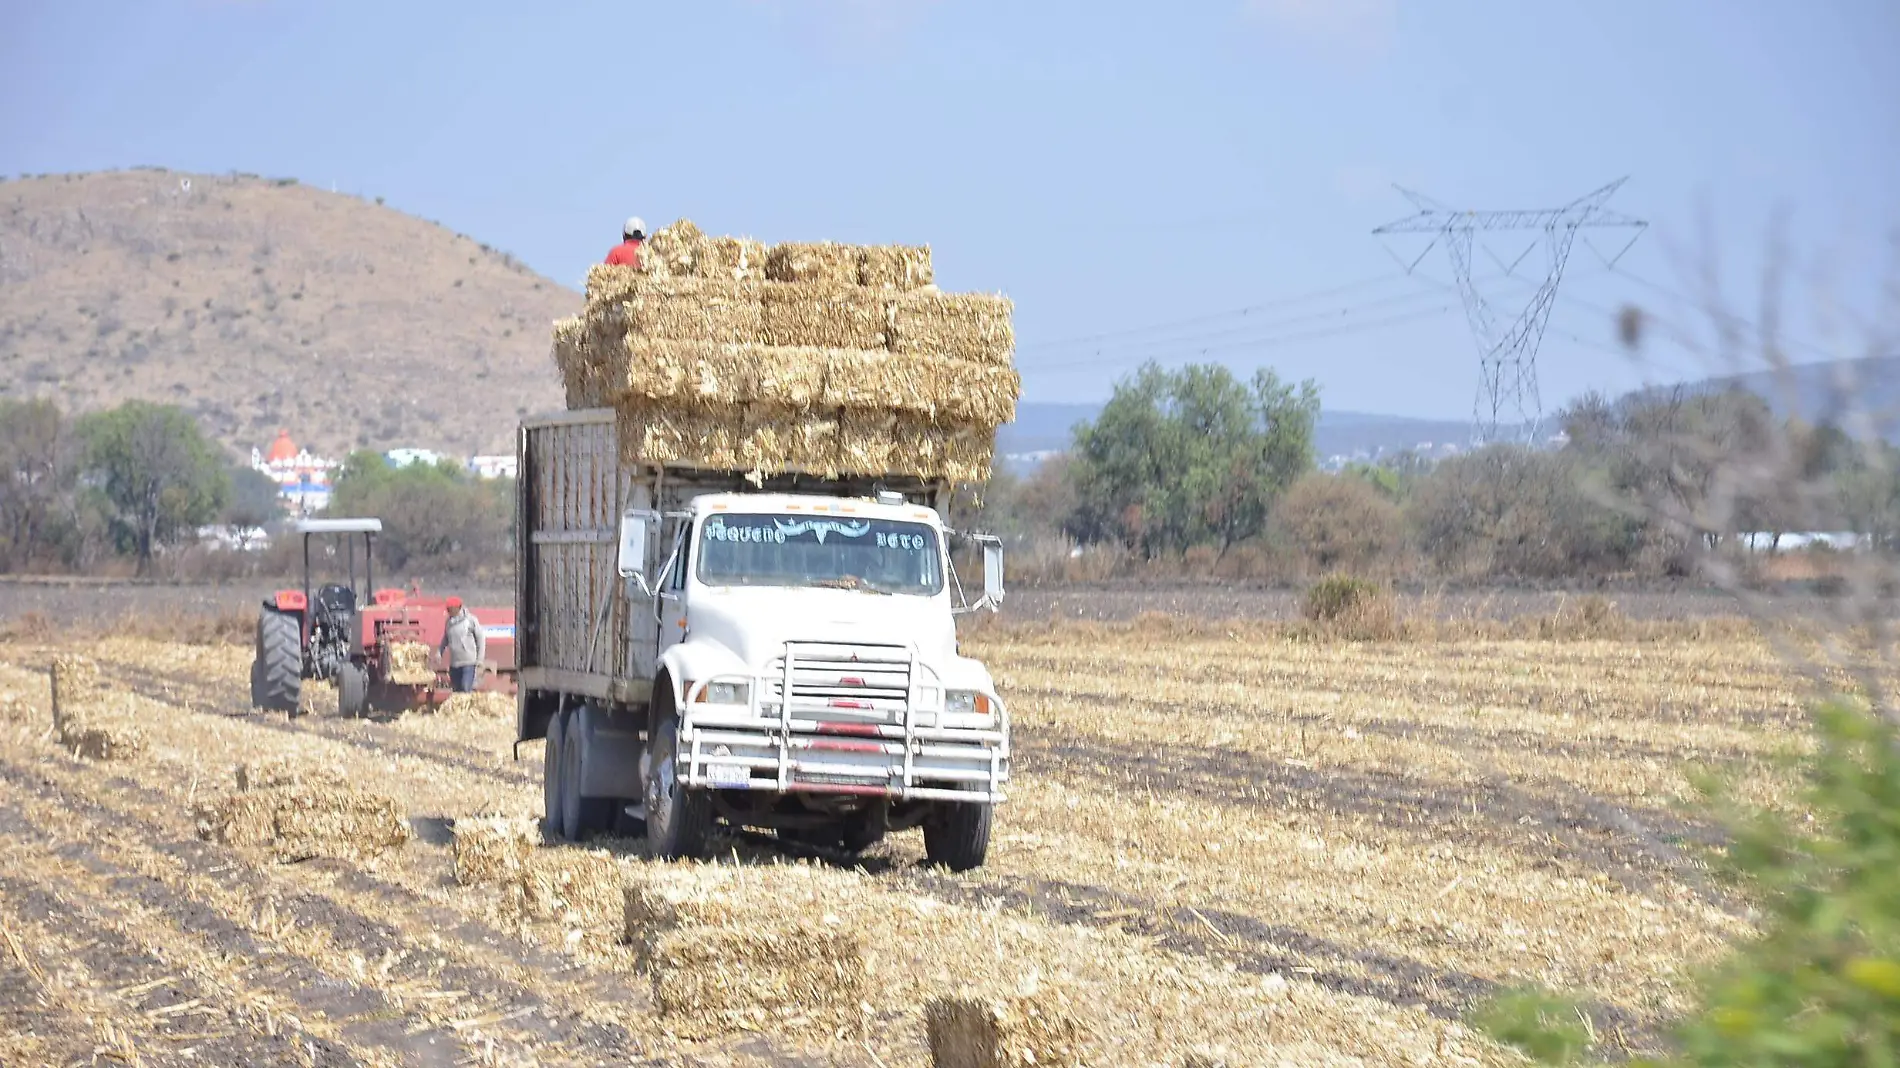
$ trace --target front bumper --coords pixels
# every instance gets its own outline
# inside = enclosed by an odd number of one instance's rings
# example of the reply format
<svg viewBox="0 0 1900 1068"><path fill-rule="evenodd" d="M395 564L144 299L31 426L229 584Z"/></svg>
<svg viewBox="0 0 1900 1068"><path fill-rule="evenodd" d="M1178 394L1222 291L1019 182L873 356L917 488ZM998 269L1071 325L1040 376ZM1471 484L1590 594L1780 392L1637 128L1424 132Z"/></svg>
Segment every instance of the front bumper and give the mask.
<svg viewBox="0 0 1900 1068"><path fill-rule="evenodd" d="M935 673L906 649L907 662L887 659L868 666L888 680L902 670L903 688L876 688L877 697L857 697L818 666L837 663L807 656L808 649L832 654L839 647L790 642L775 671L749 676L727 674L691 683L684 694L676 774L684 785L704 788L860 796L876 798L1001 803L1010 769L1009 719L1006 707L994 694L986 694L991 711L984 715L950 713L945 708L945 691ZM744 683L747 696L745 703L713 704L700 700L712 683Z"/></svg>

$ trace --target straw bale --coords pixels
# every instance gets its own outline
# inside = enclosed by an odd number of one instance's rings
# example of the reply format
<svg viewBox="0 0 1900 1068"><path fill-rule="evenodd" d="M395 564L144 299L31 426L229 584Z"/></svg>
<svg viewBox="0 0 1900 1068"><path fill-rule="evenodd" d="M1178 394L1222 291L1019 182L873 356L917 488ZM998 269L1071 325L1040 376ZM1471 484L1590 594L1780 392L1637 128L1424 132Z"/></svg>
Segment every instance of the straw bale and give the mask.
<svg viewBox="0 0 1900 1068"><path fill-rule="evenodd" d="M907 412L929 416L945 422L977 424L992 427L1013 421L1021 376L1011 367L909 353L867 351L835 353L825 375L824 405L831 407Z"/></svg>
<svg viewBox="0 0 1900 1068"><path fill-rule="evenodd" d="M850 474L908 473L925 478L979 483L988 479L994 450L994 428L973 425L937 423L921 415L846 409L839 422L837 469Z"/></svg>
<svg viewBox="0 0 1900 1068"><path fill-rule="evenodd" d="M342 767L328 763L318 763L284 754L240 763L234 768L234 778L237 790L241 792L308 785L330 789L345 788L348 783L348 775Z"/></svg>
<svg viewBox="0 0 1900 1068"><path fill-rule="evenodd" d="M542 841L539 821L530 817L516 818L495 816L458 818L453 821L453 868L456 881L465 886L501 881L514 877L528 865Z"/></svg>
<svg viewBox="0 0 1900 1068"><path fill-rule="evenodd" d="M630 336L614 356L608 373L616 401L655 402L682 402L695 406L725 407L764 402L797 409L812 405L822 396L825 372L832 354L829 350L801 348L765 348L755 345L734 345L705 342L637 339Z"/></svg>
<svg viewBox="0 0 1900 1068"><path fill-rule="evenodd" d="M791 923L773 921L767 911L743 929L695 924L668 931L654 939L646 960L657 1008L683 1033L708 1034L730 1029L786 1031L809 1029L834 1033L860 1029L867 981L863 946L857 935L840 930L802 929Z"/></svg>
<svg viewBox="0 0 1900 1068"><path fill-rule="evenodd" d="M859 282L861 253L859 247L828 242L804 243L800 241L777 244L767 252L765 272L767 279L778 282L814 282L855 286Z"/></svg>
<svg viewBox="0 0 1900 1068"><path fill-rule="evenodd" d="M386 674L388 681L402 685L417 685L433 682L437 676L432 664L432 651L425 642L395 641L387 645L388 660Z"/></svg>
<svg viewBox="0 0 1900 1068"><path fill-rule="evenodd" d="M453 693L436 707L437 713L443 715L465 715L479 718L498 719L513 717L517 706L516 698L505 693L489 692L471 692L467 693Z"/></svg>
<svg viewBox="0 0 1900 1068"><path fill-rule="evenodd" d="M55 708L57 733L61 747L81 758L104 761L129 759L144 751L147 746L146 732L120 700L115 700L99 686L97 664L87 658L71 655L59 655L51 663L52 684L57 697Z"/></svg>
<svg viewBox="0 0 1900 1068"><path fill-rule="evenodd" d="M706 239L704 233L688 219L681 219L648 235L641 250L642 269L657 276L691 276L695 273L701 247Z"/></svg>
<svg viewBox="0 0 1900 1068"><path fill-rule="evenodd" d="M896 352L930 354L940 357L1000 365L1009 365L1014 347L1011 301L999 295L946 293L930 289L906 294L894 304L890 345Z"/></svg>
<svg viewBox="0 0 1900 1068"><path fill-rule="evenodd" d="M571 926L610 927L615 911L624 907L620 868L613 856L605 852L570 850L539 850L530 852L524 863L512 871L504 887L502 913L511 922L559 921Z"/></svg>
<svg viewBox="0 0 1900 1068"><path fill-rule="evenodd" d="M927 1034L934 1068L1014 1068L1024 1065L1049 1066L1077 1065L1081 1060L1082 1029L1062 997L1046 990L1006 997L937 997L928 1002L925 1010Z"/></svg>
<svg viewBox="0 0 1900 1068"><path fill-rule="evenodd" d="M589 321L578 317L555 320L552 333L551 356L562 379L567 406L571 411L601 406L606 402L605 376L589 346Z"/></svg>
<svg viewBox="0 0 1900 1068"><path fill-rule="evenodd" d="M239 847L268 848L281 861L292 862L321 857L346 860L368 860L407 843L413 835L400 806L389 797L340 787L306 783L295 785L280 785L236 793L195 806L199 838Z"/></svg>
<svg viewBox="0 0 1900 1068"><path fill-rule="evenodd" d="M820 282L768 282L761 287L762 309L760 340L770 346L804 346L841 349L882 349L887 348L892 299L881 292L856 285Z"/></svg>
<svg viewBox="0 0 1900 1068"><path fill-rule="evenodd" d="M619 406L619 450L624 461L633 464L688 464L727 470L800 470L829 477L836 474L838 420L826 413L770 404L674 407L648 402L622 402Z"/></svg>
<svg viewBox="0 0 1900 1068"><path fill-rule="evenodd" d="M597 300L590 296L587 318L590 343L597 349L619 345L631 334L649 338L751 344L762 339L760 283L690 277L650 277L628 271L625 284L616 286L614 300Z"/></svg>
<svg viewBox="0 0 1900 1068"><path fill-rule="evenodd" d="M931 248L927 246L881 245L861 248L858 283L865 287L906 291L932 284L934 279Z"/></svg>

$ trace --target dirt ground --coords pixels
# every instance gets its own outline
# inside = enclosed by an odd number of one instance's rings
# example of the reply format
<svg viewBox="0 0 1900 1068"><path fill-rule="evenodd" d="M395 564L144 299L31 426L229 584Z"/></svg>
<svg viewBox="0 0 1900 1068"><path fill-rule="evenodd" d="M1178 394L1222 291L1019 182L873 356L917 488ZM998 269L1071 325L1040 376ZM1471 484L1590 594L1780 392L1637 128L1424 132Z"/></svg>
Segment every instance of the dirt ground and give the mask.
<svg viewBox="0 0 1900 1068"><path fill-rule="evenodd" d="M498 714L414 715L378 722L260 714L247 707L248 645L189 645L136 638L21 637L0 644L0 1064L493 1064L928 1065L923 999L972 989L1055 992L1083 1027L1084 1062L1103 1065L1261 1064L1506 1065L1516 1058L1458 1022L1475 998L1526 981L1582 991L1605 1056L1652 1049L1692 970L1748 929L1740 907L1709 881L1697 850L1716 839L1688 801L1690 765L1733 772L1757 801L1792 804L1779 757L1803 745L1802 693L1757 641L1728 632L1645 632L1640 640L1336 643L1293 640L1269 627L1187 625L1146 618L1131 624L1029 623L988 627L965 638L965 651L989 662L1014 718L1018 773L984 869L958 877L925 866L918 832L897 833L860 858L784 849L765 835L727 840L720 863L774 879L798 861L832 906L784 905L810 927L851 930L872 962L856 1027L703 1028L670 1015L619 934L619 909L524 915L500 887L458 885L452 873L451 821L478 814L539 814L541 744L512 755L512 721ZM202 841L192 805L231 791L235 764L275 755L340 769L351 784L397 798L417 837L375 859L280 862L264 851ZM120 761L73 757L50 722L47 664L76 648L99 664L102 694L145 735L141 750ZM633 841L592 842L623 872L652 868ZM542 846L543 856L584 857L580 848Z"/></svg>

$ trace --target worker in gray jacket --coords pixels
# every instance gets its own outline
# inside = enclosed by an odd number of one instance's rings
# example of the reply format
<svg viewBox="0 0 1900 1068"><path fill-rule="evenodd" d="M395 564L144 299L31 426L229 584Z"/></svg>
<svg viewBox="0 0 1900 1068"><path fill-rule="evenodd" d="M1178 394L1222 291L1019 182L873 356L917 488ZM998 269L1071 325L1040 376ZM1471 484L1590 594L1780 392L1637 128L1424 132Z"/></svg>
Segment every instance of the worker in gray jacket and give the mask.
<svg viewBox="0 0 1900 1068"><path fill-rule="evenodd" d="M439 653L446 657L449 665L452 691L460 693L474 691L481 671L485 663L486 639L482 624L464 607L460 598L452 596L445 601L449 613Z"/></svg>

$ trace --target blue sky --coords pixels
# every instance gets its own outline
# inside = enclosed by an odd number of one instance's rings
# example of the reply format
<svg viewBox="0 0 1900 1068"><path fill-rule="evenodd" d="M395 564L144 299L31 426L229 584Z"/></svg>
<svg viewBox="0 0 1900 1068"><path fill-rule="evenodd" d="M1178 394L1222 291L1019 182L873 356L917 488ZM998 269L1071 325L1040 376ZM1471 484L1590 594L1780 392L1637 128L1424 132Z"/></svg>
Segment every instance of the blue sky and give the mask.
<svg viewBox="0 0 1900 1068"><path fill-rule="evenodd" d="M1537 0L1216 0L1177 4L920 0L700 0L690 4L155 0L0 0L0 175L148 165L286 176L367 196L471 234L573 285L632 213L764 238L931 242L945 287L1007 291L1014 299L1028 400L1096 400L1141 359L1212 359L1320 380L1328 407L1450 418L1470 413L1478 358L1436 249L1409 279L1395 262L1423 245L1378 242L1369 231L1410 211L1390 182L1472 209L1556 205L1629 174L1611 206L1655 224L1613 273L1579 246L1540 357L1545 402L1698 369L1692 358L1663 346L1645 373L1614 352L1609 312L1634 299L1692 335L1705 319L1691 303L1701 267L1719 268L1736 312L1753 317L1772 219L1785 210L1797 356L1855 354L1900 234L1900 5L1888 0ZM1531 286L1506 277L1484 285L1506 319ZM1495 240L1491 253L1509 263L1529 238Z"/></svg>

